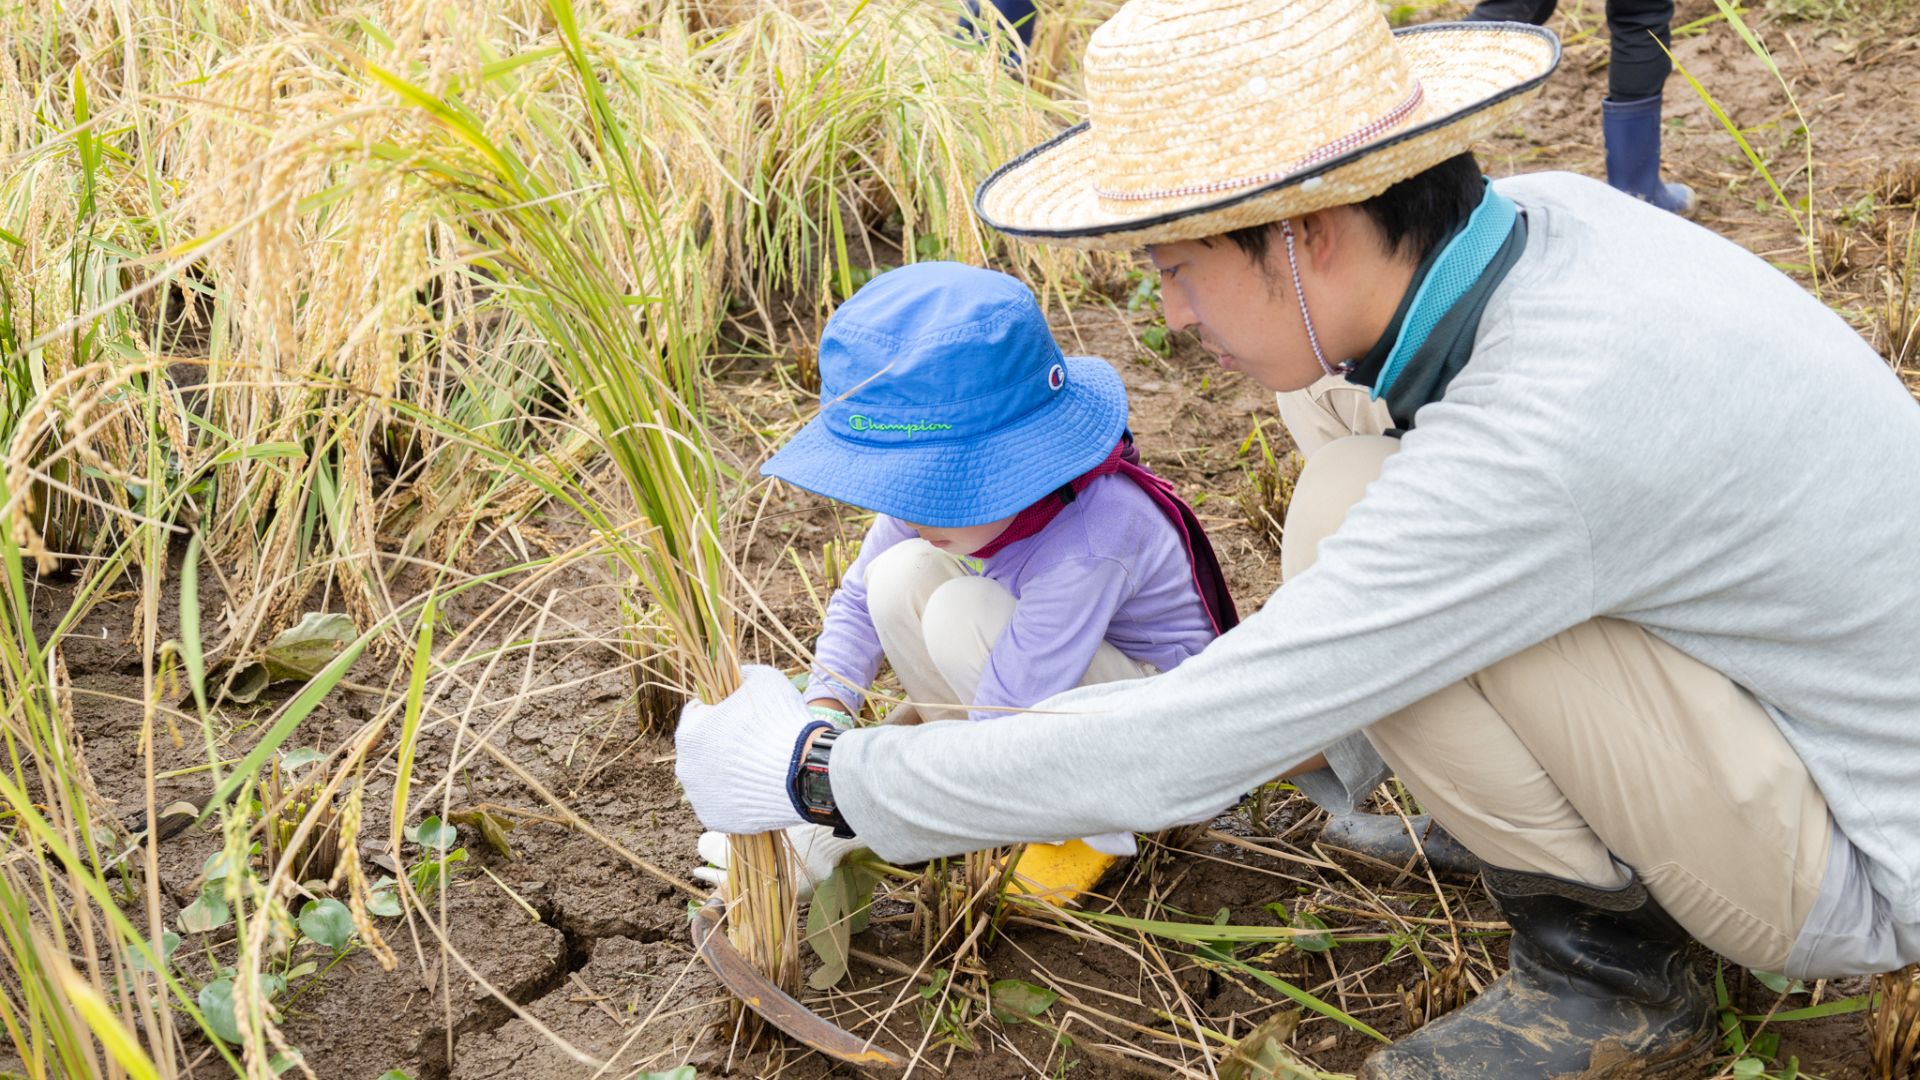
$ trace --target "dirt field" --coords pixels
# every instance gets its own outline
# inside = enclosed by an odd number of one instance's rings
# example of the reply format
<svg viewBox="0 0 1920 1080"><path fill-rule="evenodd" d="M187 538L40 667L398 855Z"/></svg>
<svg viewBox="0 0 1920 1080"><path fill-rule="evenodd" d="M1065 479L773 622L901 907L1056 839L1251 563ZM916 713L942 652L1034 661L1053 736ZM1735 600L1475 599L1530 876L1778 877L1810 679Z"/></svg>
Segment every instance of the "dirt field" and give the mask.
<svg viewBox="0 0 1920 1080"><path fill-rule="evenodd" d="M373 1080L393 1068L420 1080L624 1076L691 1063L703 1075L844 1076L819 1057L735 1039L722 994L686 944L696 823L673 782L670 739L635 734L632 675L607 642L619 617L607 571L578 563L530 588L538 612L510 624L478 623L497 595L472 592L448 614L449 627L540 642L538 667L509 659L434 702L436 719L422 734L413 800L444 815L489 804L514 821L511 859L467 834L468 861L436 900L437 920L381 919L400 965L385 972L367 949L351 953L285 1010L284 1032L319 1077ZM956 971L951 995L921 995L931 970L905 893L880 900L847 984L808 1000L827 1016L904 1054L920 1052L915 1072L963 1077L1170 1075L1177 1064L1205 1072L1194 1044L1237 1038L1292 1003L1235 969L1168 942L1015 916L985 954L985 971ZM1410 1030L1415 997L1446 1003L1484 987L1503 967L1504 941L1484 896L1315 850L1319 813L1297 795L1234 810L1183 849L1149 848L1091 909L1164 918L1276 923L1268 904L1315 914L1341 938L1334 949L1240 956L1392 1036ZM1920 160L1920 16L1911 13L1840 18L1755 17L1804 108L1816 163L1813 201L1826 245L1824 295L1878 345L1889 335L1884 278L1890 243L1911 228L1913 192L1886 179ZM1152 312L1129 313L1121 301L1085 304L1056 319L1069 350L1106 357L1123 373L1145 462L1180 485L1207 523L1244 611L1277 585L1277 553L1249 525L1239 502L1253 458L1240 450L1257 421L1280 439L1270 397L1176 336L1166 359L1139 344ZM1714 118L1677 74L1669 86L1668 172L1702 194L1701 222L1810 279L1793 225ZM99 608L69 640L66 656L91 773L102 797L140 806L141 655L126 637L133 597ZM1606 52L1595 0L1555 20L1568 42L1566 62L1521 127L1486 150L1495 175L1557 167L1600 176L1599 112ZM1738 121L1794 199L1806 194L1802 142L1780 86L1723 22L1710 21L1676 41L1676 55ZM820 616L793 569L789 547L818 575L822 543L860 535L855 517L784 491L769 508L750 565L773 613L810 635ZM739 360L722 373L745 453L807 415L812 405L763 358ZM1796 1056L1803 1075L1865 1075L1861 1016L1744 1026L1746 1035L1778 1033L1777 1069ZM396 657L367 656L353 672L360 687L326 700L294 741L326 752L342 745L391 699ZM962 992L1005 977L1047 986L1061 996L1035 1023L998 1023ZM1290 1045L1319 1069L1350 1071L1373 1045L1368 1038L1309 1012ZM190 903L217 836L189 829L162 846L165 893L176 909ZM1863 993L1859 980L1780 997L1737 968L1724 981L1736 1012L1758 1015ZM237 757L258 734L256 715L230 709L226 751ZM204 797L198 772L160 780L159 802ZM387 790L370 786L364 857L372 859ZM525 532L534 545L563 546L570 525L556 516ZM204 763L199 746L167 747L161 738L161 770ZM1712 0L1686 0L1677 25L1711 16ZM599 836L557 819L554 800L572 808ZM563 1051L547 1032L607 1065L599 1071ZM44 586L44 611L64 612L67 598ZM217 582L205 582L202 607L218 608ZM205 1054L206 1076L225 1069Z"/></svg>

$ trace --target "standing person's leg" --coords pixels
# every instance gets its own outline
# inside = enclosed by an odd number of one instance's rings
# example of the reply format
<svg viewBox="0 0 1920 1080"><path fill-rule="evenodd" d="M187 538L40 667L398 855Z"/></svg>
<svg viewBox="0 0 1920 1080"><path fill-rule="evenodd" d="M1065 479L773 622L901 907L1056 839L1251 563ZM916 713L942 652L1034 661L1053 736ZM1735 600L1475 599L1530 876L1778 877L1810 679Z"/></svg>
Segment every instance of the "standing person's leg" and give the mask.
<svg viewBox="0 0 1920 1080"><path fill-rule="evenodd" d="M983 8L983 0L965 0L961 23L962 33L984 41L987 36L985 7L991 7L1013 30L1019 39L1021 49L1029 48L1032 43L1037 14L1035 0L986 0ZM1009 47L1008 64L1017 67L1020 55Z"/></svg>
<svg viewBox="0 0 1920 1080"><path fill-rule="evenodd" d="M1687 185L1660 180L1662 93L1672 65L1667 50L1674 6L1672 0L1606 0L1611 46L1608 96L1603 103L1603 124L1608 184L1664 209L1690 216L1697 202L1693 192Z"/></svg>
<svg viewBox="0 0 1920 1080"><path fill-rule="evenodd" d="M1465 21L1504 21L1525 22L1541 26L1553 15L1557 7L1557 0L1481 0L1467 17Z"/></svg>
<svg viewBox="0 0 1920 1080"><path fill-rule="evenodd" d="M1832 826L1820 791L1762 707L1743 688L1634 625L1600 618L1514 655L1371 726L1366 733L1427 810L1489 865L1485 882L1513 928L1512 973L1479 999L1370 1059L1366 1074L1374 1077L1556 1075L1585 1069L1596 1051L1648 1063L1681 1061L1711 1045L1710 1003L1685 962L1688 931L1722 954L1748 966L1781 967L1819 892ZM1304 475L1296 494L1317 518L1342 516L1373 476L1354 461L1384 462L1390 448L1361 439L1316 459L1338 469L1338 483Z"/></svg>

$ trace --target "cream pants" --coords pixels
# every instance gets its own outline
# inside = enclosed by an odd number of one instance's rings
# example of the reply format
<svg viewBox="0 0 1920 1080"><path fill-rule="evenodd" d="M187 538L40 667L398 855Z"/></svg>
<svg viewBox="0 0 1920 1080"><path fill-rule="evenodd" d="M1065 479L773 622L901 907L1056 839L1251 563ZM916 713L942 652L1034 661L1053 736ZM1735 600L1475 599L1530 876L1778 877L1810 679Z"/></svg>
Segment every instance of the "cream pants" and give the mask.
<svg viewBox="0 0 1920 1080"><path fill-rule="evenodd" d="M866 570L868 607L879 641L908 699L923 720L964 719L980 685L991 651L1013 616L1017 600L999 582L968 574L960 560L917 538L899 543L876 558ZM1131 679L1155 673L1156 668L1127 656L1103 641L1077 686Z"/></svg>
<svg viewBox="0 0 1920 1080"><path fill-rule="evenodd" d="M1490 864L1609 887L1625 882L1621 863L1637 872L1656 899L1699 941L1739 964L1778 972L1815 903L1826 865L1832 827L1825 802L1806 769L1756 699L1738 685L1632 623L1600 617L1514 655L1371 725L1366 737L1428 812L1474 853ZM1307 459L1285 524L1282 575L1288 578L1310 566L1320 540L1333 533L1399 442L1377 434L1391 424L1382 406L1345 380L1326 380L1280 397L1281 415Z"/></svg>

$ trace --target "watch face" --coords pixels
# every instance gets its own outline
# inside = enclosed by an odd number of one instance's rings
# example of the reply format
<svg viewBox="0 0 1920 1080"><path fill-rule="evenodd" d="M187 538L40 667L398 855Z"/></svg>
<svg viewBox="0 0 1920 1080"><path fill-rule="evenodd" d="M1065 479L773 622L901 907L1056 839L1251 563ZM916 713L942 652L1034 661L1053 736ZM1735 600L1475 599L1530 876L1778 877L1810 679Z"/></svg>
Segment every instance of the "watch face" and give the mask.
<svg viewBox="0 0 1920 1080"><path fill-rule="evenodd" d="M834 805L830 783L826 769L814 766L803 767L800 780L800 792L802 800L806 805L823 809L832 809Z"/></svg>

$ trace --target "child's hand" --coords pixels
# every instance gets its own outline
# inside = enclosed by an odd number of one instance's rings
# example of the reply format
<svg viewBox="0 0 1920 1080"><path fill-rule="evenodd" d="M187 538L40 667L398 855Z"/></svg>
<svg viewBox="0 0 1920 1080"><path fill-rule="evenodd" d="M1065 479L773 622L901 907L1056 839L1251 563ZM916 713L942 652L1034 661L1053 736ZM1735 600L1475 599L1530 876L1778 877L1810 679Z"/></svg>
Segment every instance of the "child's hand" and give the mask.
<svg viewBox="0 0 1920 1080"><path fill-rule="evenodd" d="M846 855L865 846L857 839L835 838L828 827L807 824L794 826L786 830L791 860L790 871L799 899L805 900L831 875ZM726 834L709 831L699 837L697 852L709 865L694 869L693 876L718 888L724 888L729 864L729 850Z"/></svg>

